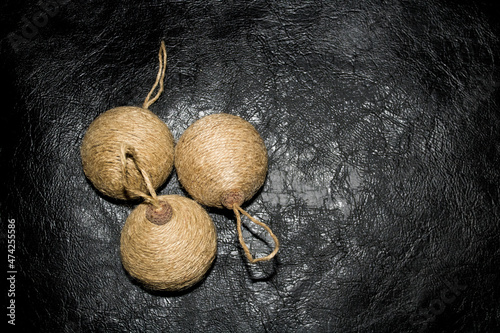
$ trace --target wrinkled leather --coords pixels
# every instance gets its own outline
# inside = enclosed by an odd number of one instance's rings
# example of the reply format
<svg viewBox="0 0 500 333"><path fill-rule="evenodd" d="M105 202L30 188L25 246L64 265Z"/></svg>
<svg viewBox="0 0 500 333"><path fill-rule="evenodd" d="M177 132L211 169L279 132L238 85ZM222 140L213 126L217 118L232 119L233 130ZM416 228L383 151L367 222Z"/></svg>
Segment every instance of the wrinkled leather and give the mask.
<svg viewBox="0 0 500 333"><path fill-rule="evenodd" d="M253 1L231 2L179 1L169 3L60 1L56 10L43 1L2 2L2 70L6 107L2 112L5 139L2 145L2 244L6 244L7 218L16 220L16 324L36 332L492 332L500 327L499 288L500 147L498 11L486 2L406 1ZM245 208L272 228L281 241L281 250L272 262L248 265L237 239L234 215L225 210L209 210L218 231L218 256L206 279L194 288L175 294L147 291L127 277L119 258L120 229L135 203L114 202L96 192L83 174L78 150L85 130L94 118L109 108L125 105L141 105L156 76L160 40L167 44L168 62L164 93L151 108L169 127L177 140L188 126L203 115L219 112L236 114L251 122L263 136L269 152L269 172L264 187ZM266 233L246 221L244 235L254 254L261 256L271 251L272 243ZM185 195L173 173L159 193ZM41 27L30 31L24 26L36 16Z"/></svg>

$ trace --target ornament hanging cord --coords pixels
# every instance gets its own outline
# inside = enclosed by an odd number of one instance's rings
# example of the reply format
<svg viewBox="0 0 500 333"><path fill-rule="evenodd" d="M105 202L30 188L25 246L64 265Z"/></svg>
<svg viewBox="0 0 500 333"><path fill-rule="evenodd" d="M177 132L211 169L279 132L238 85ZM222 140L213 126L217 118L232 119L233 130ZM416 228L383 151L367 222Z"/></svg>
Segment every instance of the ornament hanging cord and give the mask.
<svg viewBox="0 0 500 333"><path fill-rule="evenodd" d="M160 208L160 204L153 186L149 177L142 167L140 167L135 148L122 144L120 148L120 157L122 170L123 182L125 186L124 190L130 193L138 196L142 198L147 202L151 204L156 208ZM144 101L143 106L144 109L148 109L160 96L164 89L164 81L167 59L166 47L164 41L161 41L160 49L158 55L159 63L159 67L155 82ZM129 183L127 175L127 161L126 163L127 156L131 156L137 169L140 173L150 194L149 195L141 191L136 190L129 186ZM155 96L151 99L151 96L157 87L159 84L159 89Z"/></svg>
<svg viewBox="0 0 500 333"><path fill-rule="evenodd" d="M124 190L143 198L145 203L150 204L146 210L146 219L150 221L150 222L159 226L166 224L172 218L173 212L172 208L168 202L159 200L155 190L148 175L140 165L139 161L137 159L137 155L135 149L122 144L121 146L120 155L123 179L125 186ZM128 186L127 177L127 155L132 158L136 168L141 174L148 190L150 194L149 195L141 191L132 189Z"/></svg>
<svg viewBox="0 0 500 333"><path fill-rule="evenodd" d="M235 214L237 222L237 228L239 241L243 249L248 260L252 263L256 263L262 261L267 261L273 258L277 253L279 249L279 243L278 239L274 234L270 228L264 223L257 220L244 210L237 204L233 204L232 209ZM274 250L268 255L264 257L258 258L253 258L244 240L242 233L242 226L240 212L247 217L254 223L262 227L269 233L273 240L275 245Z"/></svg>
<svg viewBox="0 0 500 333"><path fill-rule="evenodd" d="M143 108L148 109L160 96L164 89L164 80L167 62L167 54L165 44L162 40L158 56L159 60L159 68L155 83L150 91L147 96L143 104ZM155 96L150 100L151 96L157 87L159 83L159 89Z"/></svg>
<svg viewBox="0 0 500 333"><path fill-rule="evenodd" d="M121 144L120 155L121 164L124 187L125 191L143 198L145 202L152 204L156 208L160 208L161 206L156 193L150 179L148 175L140 165L139 161L137 159L137 155L135 149L124 144ZM145 193L141 191L133 189L129 184L127 173L127 156L131 157L137 169L143 177L145 184L150 194Z"/></svg>
<svg viewBox="0 0 500 333"><path fill-rule="evenodd" d="M161 208L156 192L147 173L140 167L135 148L122 144L120 148L120 157L122 170L123 182L125 185L125 191L126 191L143 198L147 202L151 204L156 208ZM167 59L166 47L164 41L161 41L160 49L158 55L159 63L159 67L155 82L147 96L143 104L143 109L148 109L160 96L164 89L164 81ZM126 163L127 156L131 156L137 169L140 173L150 194L150 195L132 188L129 184L127 174L127 161ZM159 89L156 95L151 100L151 96L157 87L159 83Z"/></svg>

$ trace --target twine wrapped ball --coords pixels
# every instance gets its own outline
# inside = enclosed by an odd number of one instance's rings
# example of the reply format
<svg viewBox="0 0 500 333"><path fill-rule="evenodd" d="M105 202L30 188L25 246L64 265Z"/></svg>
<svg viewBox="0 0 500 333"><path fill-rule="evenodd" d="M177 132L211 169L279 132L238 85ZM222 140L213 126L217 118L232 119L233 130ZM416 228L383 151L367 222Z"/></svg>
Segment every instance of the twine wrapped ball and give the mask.
<svg viewBox="0 0 500 333"><path fill-rule="evenodd" d="M263 140L257 131L249 122L235 115L220 113L203 117L195 122L182 134L175 148L175 165L179 181L187 192L198 202L206 206L232 209L236 217L238 235L240 243L250 263L271 260L279 250L279 241L268 226L249 215L241 206L246 201L252 198L263 184L267 173L268 157L266 148ZM274 242L274 249L269 255L259 258L253 258L243 238L240 213L248 217L251 221L265 229L270 235Z"/></svg>
<svg viewBox="0 0 500 333"><path fill-rule="evenodd" d="M191 287L202 279L214 261L217 249L216 230L211 218L201 206L189 198L175 195L158 196L159 207L156 207L149 203L142 203L133 210L127 219L121 234L121 254L122 264L132 277L140 281L146 288L154 290L177 291Z"/></svg>
<svg viewBox="0 0 500 333"><path fill-rule="evenodd" d="M132 191L126 191L124 181L128 182L128 188L138 191L147 192L142 176L131 159L127 161L127 174L123 175L120 155L122 145L134 148L137 153L137 159L142 162L144 170L150 176L151 182L155 189L164 183L171 172L173 167L174 151L174 139L166 124L148 109L134 106L124 106L109 110L100 115L92 122L84 136L80 150L84 173L94 186L98 190L107 196L118 199L126 200L138 198Z"/></svg>
<svg viewBox="0 0 500 333"><path fill-rule="evenodd" d="M233 204L239 205L253 197L265 181L268 161L267 151L263 140L257 131L250 123L238 116L221 113L203 117L191 125L181 136L176 146L175 153L175 165L179 180L187 192L198 202L207 206L232 209Z"/></svg>
<svg viewBox="0 0 500 333"><path fill-rule="evenodd" d="M124 106L111 109L98 116L91 124L84 136L80 150L83 168L85 175L100 192L112 198L125 200L139 198L138 193L148 192L144 179L137 166L137 161L141 161L142 171L148 175L155 190L165 182L173 167L174 147L174 139L166 124L150 111L149 107L157 100L163 91L167 57L165 44L162 40L158 55L159 67L155 83L144 101L142 107L130 106ZM128 159L124 166L124 159L133 155L133 159ZM152 95L158 89L156 96Z"/></svg>

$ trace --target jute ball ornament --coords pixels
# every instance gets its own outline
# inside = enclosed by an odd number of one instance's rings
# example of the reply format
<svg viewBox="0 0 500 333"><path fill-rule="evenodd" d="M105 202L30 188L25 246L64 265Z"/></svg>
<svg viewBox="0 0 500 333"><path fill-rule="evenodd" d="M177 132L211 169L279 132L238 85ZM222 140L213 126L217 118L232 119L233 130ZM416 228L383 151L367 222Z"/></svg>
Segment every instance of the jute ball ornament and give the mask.
<svg viewBox="0 0 500 333"><path fill-rule="evenodd" d="M132 148L129 152L135 168L139 170L145 185L149 193L138 191L134 192L145 200L129 214L121 233L120 246L121 259L123 266L131 276L140 282L147 288L153 290L178 291L188 288L201 281L212 264L216 256L217 248L216 229L208 213L197 203L191 199L175 195L169 195L157 196L147 172L142 167L143 163ZM123 170L128 167L123 152L121 162ZM128 180L124 179L125 188L129 186ZM126 151L127 147L123 146L122 151Z"/></svg>
<svg viewBox="0 0 500 333"><path fill-rule="evenodd" d="M139 191L143 192L147 190L144 184L142 176L137 169L132 167L135 163L129 160L126 177L130 191L125 191L122 174L121 157L123 146L134 149L138 157L142 161L145 172L150 176L152 184L155 189L162 185L167 179L173 168L174 148L174 138L166 124L148 108L158 99L163 90L163 83L166 65L166 51L164 42L162 42L158 57L160 65L156 80L153 86L141 107L133 106L124 106L111 109L101 114L91 123L84 136L80 150L84 173L97 190L110 197L123 200L135 199L139 196L134 192ZM151 96L159 84L159 89L154 97Z"/></svg>
<svg viewBox="0 0 500 333"><path fill-rule="evenodd" d="M158 206L156 207L150 203L142 203L133 210L127 219L121 234L120 248L122 263L124 267L132 277L140 281L148 289L157 290L176 291L188 288L202 280L216 257L217 244L215 227L208 213L196 202L188 198L175 195L157 196Z"/></svg>
<svg viewBox="0 0 500 333"><path fill-rule="evenodd" d="M265 181L268 161L267 150L263 140L255 128L248 122L240 117L224 113L205 116L188 127L179 139L175 149L175 166L179 181L187 192L198 202L206 206L231 209L235 212L237 223L238 237L246 256L251 263L268 260L274 257L279 248L279 242L277 238L268 226L254 218L240 207L243 203L253 197ZM242 234L240 213L246 216L253 222L264 228L271 236L274 242L274 249L269 255L259 258L254 258L246 245Z"/></svg>

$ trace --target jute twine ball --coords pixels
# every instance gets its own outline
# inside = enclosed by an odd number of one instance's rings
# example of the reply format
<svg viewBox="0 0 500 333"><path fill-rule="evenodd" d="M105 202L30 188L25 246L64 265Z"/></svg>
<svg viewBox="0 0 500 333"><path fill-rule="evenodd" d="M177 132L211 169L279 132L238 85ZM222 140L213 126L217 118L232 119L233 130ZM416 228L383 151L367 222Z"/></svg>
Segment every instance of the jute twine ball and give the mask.
<svg viewBox="0 0 500 333"><path fill-rule="evenodd" d="M121 156L121 146L133 147L137 153L137 159L141 161L144 169L150 175L151 181L155 189L164 183L171 172L173 167L174 151L174 139L166 124L150 111L143 108L131 106L113 108L105 112L95 119L88 129L84 137L81 148L81 156L84 173L96 188L107 196L124 200L138 198L135 194L125 190L124 179L129 182L129 187L143 192L147 191L142 176L132 160L128 160L127 175L122 175Z"/></svg>
<svg viewBox="0 0 500 333"><path fill-rule="evenodd" d="M177 291L188 288L201 280L213 263L217 251L216 229L209 215L199 204L188 198L175 195L157 196L157 206L150 203L142 203L133 210L127 219L121 233L121 258L124 267L132 277L140 281L146 287L153 290Z"/></svg>
<svg viewBox="0 0 500 333"><path fill-rule="evenodd" d="M175 165L179 180L182 185L196 201L207 206L232 208L233 203L241 204L253 197L264 182L266 177L268 160L267 151L263 140L255 128L250 123L238 116L222 113L206 116L196 121L183 133L178 142L175 151Z"/></svg>
<svg viewBox="0 0 500 333"><path fill-rule="evenodd" d="M207 206L232 209L235 213L237 219L238 235L242 246L249 261L254 262L271 259L277 252L279 247L279 242L268 226L252 217L240 207L243 203L253 197L265 181L267 170L268 157L266 148L263 140L255 128L250 123L238 116L223 113L206 116L196 121L183 133L178 142L175 151L175 165L179 181L187 192L198 202ZM242 237L240 213L244 214L254 222L267 230L273 238L275 245L274 251L269 255L263 258L253 259Z"/></svg>
<svg viewBox="0 0 500 333"><path fill-rule="evenodd" d="M155 189L165 182L173 167L174 149L174 139L166 124L148 109L159 97L162 91L166 65L166 53L165 44L162 42L159 54L160 65L156 81L141 107L131 106L124 106L111 109L98 116L90 125L84 136L80 151L84 173L97 190L110 197L125 200L138 198L136 191L144 192L147 190L142 177L132 160L128 160L127 174L123 175L122 160L123 146L126 150L125 153L127 158L131 149L135 151L137 161L141 161L144 171L150 176L151 182ZM154 98L150 97L159 83L159 90ZM125 191L127 186L131 191Z"/></svg>

